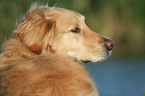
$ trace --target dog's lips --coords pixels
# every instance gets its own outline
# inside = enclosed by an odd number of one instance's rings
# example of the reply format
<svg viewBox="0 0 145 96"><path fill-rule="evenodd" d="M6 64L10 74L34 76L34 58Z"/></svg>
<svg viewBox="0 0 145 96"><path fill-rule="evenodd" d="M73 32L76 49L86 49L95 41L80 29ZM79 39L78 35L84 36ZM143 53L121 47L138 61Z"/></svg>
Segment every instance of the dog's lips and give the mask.
<svg viewBox="0 0 145 96"><path fill-rule="evenodd" d="M80 62L84 64L91 62L90 60L81 60Z"/></svg>
<svg viewBox="0 0 145 96"><path fill-rule="evenodd" d="M93 62L95 61L85 60L81 60L80 63L86 64L91 62L95 63L99 63L103 61L105 60L99 61L97 61Z"/></svg>
<svg viewBox="0 0 145 96"><path fill-rule="evenodd" d="M80 60L78 61L84 64L91 62L95 63L99 63L104 61L110 56L111 52L110 51L107 55L107 56L100 58L92 59L90 60L88 59L85 60L83 59Z"/></svg>

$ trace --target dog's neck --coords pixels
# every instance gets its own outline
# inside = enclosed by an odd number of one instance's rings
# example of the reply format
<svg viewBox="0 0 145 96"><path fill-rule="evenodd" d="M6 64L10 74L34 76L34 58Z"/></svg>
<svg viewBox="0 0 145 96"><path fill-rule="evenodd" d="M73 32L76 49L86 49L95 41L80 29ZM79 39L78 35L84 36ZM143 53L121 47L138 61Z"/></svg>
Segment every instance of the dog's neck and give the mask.
<svg viewBox="0 0 145 96"><path fill-rule="evenodd" d="M25 44L20 40L16 38L13 38L11 39L5 43L4 48L4 52L0 55L0 59L2 57L6 57L7 59L10 58L20 57L21 58L32 58L36 56L43 55L55 54L62 55L62 54L55 52L53 52L51 48L47 46L48 48L47 49L43 49L42 53L40 54L36 54L27 47L26 44ZM76 61L76 60L70 57L66 56L64 56L70 58L75 61Z"/></svg>
<svg viewBox="0 0 145 96"><path fill-rule="evenodd" d="M7 42L6 42L5 46L4 44L5 49L3 53L0 55L10 58L15 57L30 58L34 56L38 56L37 55L30 51L26 46L26 45L19 40L14 38L13 38Z"/></svg>

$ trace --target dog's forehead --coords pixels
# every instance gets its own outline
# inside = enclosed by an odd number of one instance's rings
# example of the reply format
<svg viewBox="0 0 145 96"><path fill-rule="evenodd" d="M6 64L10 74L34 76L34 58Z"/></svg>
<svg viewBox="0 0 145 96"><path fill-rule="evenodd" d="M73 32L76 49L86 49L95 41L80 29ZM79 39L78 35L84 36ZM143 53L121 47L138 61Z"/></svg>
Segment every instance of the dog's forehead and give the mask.
<svg viewBox="0 0 145 96"><path fill-rule="evenodd" d="M85 19L85 17L79 13L71 10L65 9L64 8L65 13L66 11L67 13L78 17L78 18Z"/></svg>
<svg viewBox="0 0 145 96"><path fill-rule="evenodd" d="M57 15L62 16L68 17L66 16L70 17L70 16L80 19L84 20L86 18L84 16L77 12L70 10L62 8L54 7L49 7L46 12L46 13L54 15L55 15L59 14Z"/></svg>

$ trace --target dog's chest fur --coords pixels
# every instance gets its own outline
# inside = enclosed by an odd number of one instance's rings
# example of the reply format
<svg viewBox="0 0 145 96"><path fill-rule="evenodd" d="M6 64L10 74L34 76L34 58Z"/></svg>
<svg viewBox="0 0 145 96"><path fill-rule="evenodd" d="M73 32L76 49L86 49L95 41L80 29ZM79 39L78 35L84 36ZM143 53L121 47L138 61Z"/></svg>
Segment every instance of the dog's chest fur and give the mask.
<svg viewBox="0 0 145 96"><path fill-rule="evenodd" d="M88 73L86 71L83 66L81 66L77 63L66 57L54 55L51 55L47 56L38 56L33 58L21 60L14 60L12 64L10 66L10 62L8 62L8 66L5 67L1 72L1 79L0 92L2 96L98 96L97 91L92 81L89 77ZM2 62L6 64L4 65L7 65L7 62ZM9 59L5 60L8 61L8 60Z"/></svg>

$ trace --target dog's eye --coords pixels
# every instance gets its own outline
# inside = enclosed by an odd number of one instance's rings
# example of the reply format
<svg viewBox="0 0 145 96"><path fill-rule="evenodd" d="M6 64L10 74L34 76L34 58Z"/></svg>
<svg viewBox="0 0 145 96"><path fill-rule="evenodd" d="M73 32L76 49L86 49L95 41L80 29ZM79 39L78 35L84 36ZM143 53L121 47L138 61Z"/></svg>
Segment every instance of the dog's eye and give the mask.
<svg viewBox="0 0 145 96"><path fill-rule="evenodd" d="M71 30L71 32L78 33L80 32L80 29L77 27L75 27L75 28Z"/></svg>

